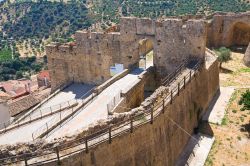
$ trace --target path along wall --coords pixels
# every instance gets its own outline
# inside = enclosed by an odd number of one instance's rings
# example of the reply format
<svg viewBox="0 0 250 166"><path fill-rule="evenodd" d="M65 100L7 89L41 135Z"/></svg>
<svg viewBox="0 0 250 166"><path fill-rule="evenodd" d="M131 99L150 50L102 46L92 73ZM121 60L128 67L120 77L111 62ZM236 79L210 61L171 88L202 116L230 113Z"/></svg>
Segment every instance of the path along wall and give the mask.
<svg viewBox="0 0 250 166"><path fill-rule="evenodd" d="M112 143L104 142L93 148L89 149L89 153L83 152L72 155L72 156L61 159L61 165L64 166L72 165L76 166L81 165L112 166L116 165L118 166L139 165L170 166L174 165L179 155L182 151L190 137L190 136L177 126L174 122L178 124L190 134L194 131L193 130L198 124L198 120L201 115L208 106L208 104L219 88L218 65L217 61L212 60L212 62L206 64L196 75L186 87L187 88L181 90L180 95L175 98L171 106L169 103L165 108L165 113L155 118L153 124L148 123L134 130L133 134L127 133L112 139ZM47 163L46 166L57 165L55 161L54 163Z"/></svg>

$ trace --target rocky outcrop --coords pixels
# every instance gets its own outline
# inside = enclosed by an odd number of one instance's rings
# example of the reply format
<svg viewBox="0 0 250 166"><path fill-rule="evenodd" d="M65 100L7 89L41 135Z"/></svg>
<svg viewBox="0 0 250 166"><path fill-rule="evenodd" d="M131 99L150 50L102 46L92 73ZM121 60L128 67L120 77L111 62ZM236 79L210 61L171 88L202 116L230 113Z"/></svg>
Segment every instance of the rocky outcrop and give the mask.
<svg viewBox="0 0 250 166"><path fill-rule="evenodd" d="M244 56L243 61L246 66L250 67L250 42Z"/></svg>

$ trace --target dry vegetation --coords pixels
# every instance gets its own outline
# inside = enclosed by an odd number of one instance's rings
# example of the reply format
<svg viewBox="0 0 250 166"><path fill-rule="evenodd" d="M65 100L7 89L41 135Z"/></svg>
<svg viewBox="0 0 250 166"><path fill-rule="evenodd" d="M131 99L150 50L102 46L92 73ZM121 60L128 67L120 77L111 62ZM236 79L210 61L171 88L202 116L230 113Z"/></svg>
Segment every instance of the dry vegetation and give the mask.
<svg viewBox="0 0 250 166"><path fill-rule="evenodd" d="M250 86L250 68L247 68L242 62L243 54L232 52L232 59L228 62L223 64L223 68L220 74L220 82L221 86L234 86L238 88L234 93L231 98L226 111L226 114L222 122L222 125L211 124L215 137L215 141L213 146L210 152L205 165L208 166L250 166L250 110L240 111L241 107L238 103L241 97L241 94L245 92Z"/></svg>
<svg viewBox="0 0 250 166"><path fill-rule="evenodd" d="M223 86L238 86L242 87L250 86L250 68L246 67L242 62L243 60L244 54L232 52L232 60L226 63L223 63L222 68L220 75L220 85Z"/></svg>
<svg viewBox="0 0 250 166"><path fill-rule="evenodd" d="M239 101L242 93L246 91L246 89L241 89L235 91L231 98L229 105L228 104L227 112L224 118L221 126L217 125L211 125L216 139L205 165L208 166L245 166L249 166L250 160L250 110L240 111L241 106L238 105L238 101Z"/></svg>

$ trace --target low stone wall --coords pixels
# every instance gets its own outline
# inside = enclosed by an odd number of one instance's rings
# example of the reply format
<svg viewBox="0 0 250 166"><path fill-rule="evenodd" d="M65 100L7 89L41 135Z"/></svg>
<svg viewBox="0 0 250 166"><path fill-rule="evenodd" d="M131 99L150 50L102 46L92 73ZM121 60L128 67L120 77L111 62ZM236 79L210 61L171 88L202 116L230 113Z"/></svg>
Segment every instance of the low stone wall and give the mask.
<svg viewBox="0 0 250 166"><path fill-rule="evenodd" d="M125 99L125 104L126 102L125 106L128 108L134 108L139 106L144 99L144 80L137 80L139 81L132 85L131 84L132 88L126 91L121 94Z"/></svg>
<svg viewBox="0 0 250 166"><path fill-rule="evenodd" d="M97 165L108 166L117 165L121 166L134 165L167 165L171 166L175 164L176 161L189 139L193 131L198 125L199 117L206 109L210 101L217 91L219 86L219 83L217 79L218 75L218 66L217 62L214 58L209 65L207 62L200 70L192 79L191 82L186 85L186 88L181 90L179 96L175 97L172 104L168 103L164 110L165 113L160 115L154 120L153 124L147 123L134 130L134 132L121 135L112 139L112 143L104 142L93 148L89 149L88 153L83 152L74 154L70 156L61 159L61 165ZM164 94L159 95L154 101L155 103L159 102L159 97L162 96L167 95L168 91L164 87L160 87L155 93L160 93L164 92ZM57 165L57 161L49 163L46 163L46 166Z"/></svg>
<svg viewBox="0 0 250 166"><path fill-rule="evenodd" d="M127 70L126 68L124 71L116 75L105 82L96 88L94 90L95 93L99 94L105 89L115 82L127 75L129 72L128 68Z"/></svg>

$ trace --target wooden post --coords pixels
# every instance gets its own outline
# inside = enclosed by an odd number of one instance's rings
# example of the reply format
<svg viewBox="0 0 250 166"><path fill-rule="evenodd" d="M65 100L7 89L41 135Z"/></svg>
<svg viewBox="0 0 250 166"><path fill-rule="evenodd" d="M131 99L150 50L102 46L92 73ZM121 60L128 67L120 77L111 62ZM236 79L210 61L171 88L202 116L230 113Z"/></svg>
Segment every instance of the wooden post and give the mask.
<svg viewBox="0 0 250 166"><path fill-rule="evenodd" d="M171 89L171 97L170 104L172 104L173 100L173 91Z"/></svg>
<svg viewBox="0 0 250 166"><path fill-rule="evenodd" d="M41 119L42 117L42 112L40 108Z"/></svg>
<svg viewBox="0 0 250 166"><path fill-rule="evenodd" d="M163 100L163 107L162 112L164 115L165 109L165 97Z"/></svg>
<svg viewBox="0 0 250 166"><path fill-rule="evenodd" d="M58 165L60 165L60 160L59 149L60 148L56 147L56 152Z"/></svg>
<svg viewBox="0 0 250 166"><path fill-rule="evenodd" d="M190 79L189 77L189 82L191 82L192 73L191 69L189 75Z"/></svg>
<svg viewBox="0 0 250 166"><path fill-rule="evenodd" d="M184 76L184 90L186 87L186 76Z"/></svg>
<svg viewBox="0 0 250 166"><path fill-rule="evenodd" d="M28 166L28 162L26 154L24 157L25 165L26 166Z"/></svg>
<svg viewBox="0 0 250 166"><path fill-rule="evenodd" d="M133 133L133 117L131 117L130 120L130 133Z"/></svg>
<svg viewBox="0 0 250 166"><path fill-rule="evenodd" d="M6 124L4 122L4 132L6 132Z"/></svg>
<svg viewBox="0 0 250 166"><path fill-rule="evenodd" d="M178 97L179 95L180 87L180 83L178 83Z"/></svg>
<svg viewBox="0 0 250 166"><path fill-rule="evenodd" d="M52 113L52 107L50 107L51 115Z"/></svg>
<svg viewBox="0 0 250 166"><path fill-rule="evenodd" d="M153 124L153 113L154 107L152 107L151 110L150 115L151 113L151 117L150 124Z"/></svg>
<svg viewBox="0 0 250 166"><path fill-rule="evenodd" d="M109 110L109 104L107 104L107 108L108 114L108 116L110 111Z"/></svg>
<svg viewBox="0 0 250 166"><path fill-rule="evenodd" d="M109 144L111 144L112 140L111 131L112 133L111 127L110 125L109 130Z"/></svg>
<svg viewBox="0 0 250 166"><path fill-rule="evenodd" d="M86 153L90 152L88 150L88 142L86 137L85 141L85 145Z"/></svg>
<svg viewBox="0 0 250 166"><path fill-rule="evenodd" d="M47 130L48 132L48 123L46 123Z"/></svg>
<svg viewBox="0 0 250 166"><path fill-rule="evenodd" d="M32 137L34 141L34 135L33 134L35 133L32 133Z"/></svg>

